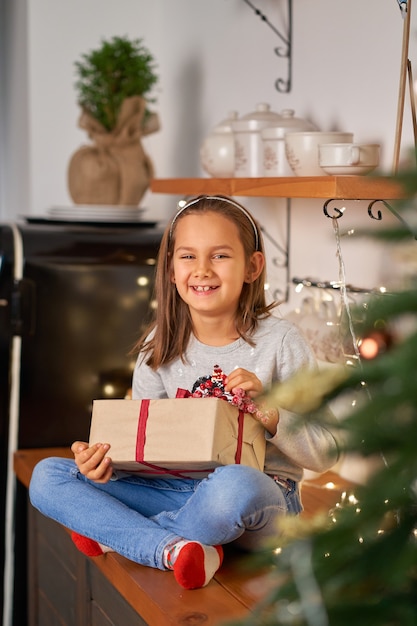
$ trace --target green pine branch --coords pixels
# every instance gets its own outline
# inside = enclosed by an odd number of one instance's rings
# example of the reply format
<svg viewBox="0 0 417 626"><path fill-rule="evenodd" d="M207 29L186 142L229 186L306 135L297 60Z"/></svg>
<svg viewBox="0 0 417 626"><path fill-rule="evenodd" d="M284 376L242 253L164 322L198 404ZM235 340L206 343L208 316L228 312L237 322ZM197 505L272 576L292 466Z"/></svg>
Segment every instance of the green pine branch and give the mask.
<svg viewBox="0 0 417 626"><path fill-rule="evenodd" d="M307 414L308 402L304 399L312 396L313 409L318 403L321 409L330 400L354 393L357 400L349 415L339 423L343 451L380 459L380 467L363 486L359 486L333 509L327 518L309 522L291 519L291 535L288 534L288 518L281 521L281 530L269 550L257 555L256 563L270 566L275 583L271 592L245 620L239 622L240 626L362 626L415 626L417 622L417 309L417 291L411 290L400 293L372 297L355 332L357 337L366 337L368 333L379 332L388 334L387 349L372 360L363 360L344 375L321 372L319 379L304 374L287 383L271 392L272 398L296 398ZM411 330L406 336L398 337L395 331L405 319ZM313 418L318 420L322 410L317 410Z"/></svg>
<svg viewBox="0 0 417 626"><path fill-rule="evenodd" d="M141 39L130 40L126 37L114 37L109 40L103 40L100 47L82 55L80 60L75 63L77 79L75 86L77 92L79 104L109 131L115 127L122 102L125 98L138 95L143 96L149 102L155 102L148 94L157 83L158 77L155 71L156 66L153 56L143 44Z"/></svg>

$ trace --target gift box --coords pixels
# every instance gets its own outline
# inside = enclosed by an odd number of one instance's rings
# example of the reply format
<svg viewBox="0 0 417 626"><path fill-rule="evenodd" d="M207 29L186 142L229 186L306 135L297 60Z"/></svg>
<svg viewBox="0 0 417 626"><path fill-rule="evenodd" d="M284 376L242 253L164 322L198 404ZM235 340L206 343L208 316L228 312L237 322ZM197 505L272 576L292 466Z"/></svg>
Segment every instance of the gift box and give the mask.
<svg viewBox="0 0 417 626"><path fill-rule="evenodd" d="M244 413L224 400L216 398L178 398L174 399L134 400L94 400L90 432L90 445L98 442L111 444L109 455L112 459L114 468L147 476L184 477L200 478L219 466L238 463L248 465L263 471L265 455L265 432L263 426L248 414Z"/></svg>

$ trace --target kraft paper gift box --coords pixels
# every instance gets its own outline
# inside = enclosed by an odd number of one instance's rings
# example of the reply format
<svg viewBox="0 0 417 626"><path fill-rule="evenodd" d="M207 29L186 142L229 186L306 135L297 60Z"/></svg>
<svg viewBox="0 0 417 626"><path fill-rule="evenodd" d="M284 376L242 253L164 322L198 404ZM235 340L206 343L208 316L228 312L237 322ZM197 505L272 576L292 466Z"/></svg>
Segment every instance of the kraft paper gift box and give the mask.
<svg viewBox="0 0 417 626"><path fill-rule="evenodd" d="M226 401L218 398L178 398L172 399L137 400L94 400L90 433L90 445L98 442L111 444L109 455L112 459L114 468L147 476L184 477L200 478L219 466L237 463L248 465L263 471L265 455L265 432L263 426L249 415L243 413Z"/></svg>

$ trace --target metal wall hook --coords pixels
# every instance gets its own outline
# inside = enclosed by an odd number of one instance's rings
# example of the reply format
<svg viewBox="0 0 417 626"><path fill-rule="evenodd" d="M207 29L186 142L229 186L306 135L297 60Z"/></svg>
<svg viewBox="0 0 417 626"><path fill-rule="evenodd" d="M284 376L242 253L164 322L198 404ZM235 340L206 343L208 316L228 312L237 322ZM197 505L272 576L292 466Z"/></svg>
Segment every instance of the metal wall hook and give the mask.
<svg viewBox="0 0 417 626"><path fill-rule="evenodd" d="M379 199L380 200L374 200L369 204L368 209L368 215L373 219L382 220L382 214L379 209L377 213L377 217L373 216L372 209L375 203L380 202L386 207L397 220L399 220L409 233L417 240L417 232L413 228L387 201Z"/></svg>
<svg viewBox="0 0 417 626"><path fill-rule="evenodd" d="M368 206L368 215L373 219L380 221L382 220L382 214L380 210L378 208L377 213L376 217L372 212L372 209L375 204L379 202L383 202L384 204L386 203L382 200L376 199L378 200L373 200Z"/></svg>
<svg viewBox="0 0 417 626"><path fill-rule="evenodd" d="M336 207L333 208L336 214L334 215L329 214L328 209L329 202L330 203L335 201L335 199L329 199L324 203L323 207L323 211L326 216L327 217L333 219L338 219L343 216L344 212L344 209L340 209Z"/></svg>

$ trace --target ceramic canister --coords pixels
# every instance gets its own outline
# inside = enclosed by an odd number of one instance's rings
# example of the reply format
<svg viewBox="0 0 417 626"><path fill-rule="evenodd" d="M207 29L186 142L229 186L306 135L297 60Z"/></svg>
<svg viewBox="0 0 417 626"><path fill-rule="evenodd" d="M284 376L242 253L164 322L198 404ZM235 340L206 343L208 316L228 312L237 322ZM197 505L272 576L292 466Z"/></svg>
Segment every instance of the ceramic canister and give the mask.
<svg viewBox="0 0 417 626"><path fill-rule="evenodd" d="M294 110L290 109L286 109L281 112L281 118L276 125L261 129L263 175L267 177L277 177L294 176L294 173L287 160L285 145L285 136L287 132L306 131L310 131L317 130L314 124L307 120L300 118L294 116Z"/></svg>
<svg viewBox="0 0 417 626"><path fill-rule="evenodd" d="M228 178L234 176L235 164L234 152L235 150L232 123L239 118L237 111L231 111L226 119L222 121L214 127L203 141L200 150L200 157L202 168L211 176L215 177Z"/></svg>
<svg viewBox="0 0 417 626"><path fill-rule="evenodd" d="M271 111L269 103L260 103L256 105L256 110L232 122L232 126L234 135L235 157L235 177L256 177L263 176L262 141L260 133L263 128L279 124L281 117L278 113Z"/></svg>

